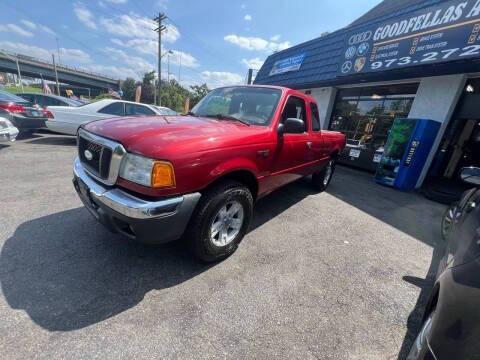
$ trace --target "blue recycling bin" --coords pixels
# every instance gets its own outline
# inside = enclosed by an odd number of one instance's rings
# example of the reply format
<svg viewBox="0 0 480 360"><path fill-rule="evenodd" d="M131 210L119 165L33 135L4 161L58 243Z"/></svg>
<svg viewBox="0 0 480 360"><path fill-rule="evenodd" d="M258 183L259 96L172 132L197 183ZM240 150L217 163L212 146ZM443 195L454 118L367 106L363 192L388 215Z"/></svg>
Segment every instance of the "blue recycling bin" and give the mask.
<svg viewBox="0 0 480 360"><path fill-rule="evenodd" d="M384 152L377 169L376 178L377 183L393 187L402 190L410 190L415 189L416 185L428 158L440 128L440 123L432 120L424 119L419 119L397 118L395 120L386 143Z"/></svg>

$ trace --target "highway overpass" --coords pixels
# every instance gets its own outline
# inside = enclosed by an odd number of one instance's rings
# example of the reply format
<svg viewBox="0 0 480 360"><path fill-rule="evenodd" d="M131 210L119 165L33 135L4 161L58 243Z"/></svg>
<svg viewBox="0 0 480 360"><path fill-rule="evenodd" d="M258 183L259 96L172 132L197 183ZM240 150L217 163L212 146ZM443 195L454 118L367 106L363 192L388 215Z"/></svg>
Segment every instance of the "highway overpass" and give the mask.
<svg viewBox="0 0 480 360"><path fill-rule="evenodd" d="M18 62L22 76L26 76L34 78L41 78L52 81L56 80L53 64L46 61L23 55L9 53L0 49L0 72L5 72L17 74L17 69L16 58ZM58 78L59 82L79 87L89 88L93 90L106 90L110 88L117 91L119 87L119 80L102 75L63 65L57 65Z"/></svg>

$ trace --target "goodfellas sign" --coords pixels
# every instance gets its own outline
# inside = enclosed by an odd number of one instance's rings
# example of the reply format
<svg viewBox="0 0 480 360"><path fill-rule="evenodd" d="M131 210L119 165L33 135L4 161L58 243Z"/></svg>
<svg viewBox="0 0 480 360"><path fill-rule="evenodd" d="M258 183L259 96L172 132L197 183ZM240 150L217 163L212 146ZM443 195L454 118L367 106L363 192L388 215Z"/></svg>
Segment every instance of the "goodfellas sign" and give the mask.
<svg viewBox="0 0 480 360"><path fill-rule="evenodd" d="M480 0L448 1L436 6L427 8L381 24L376 26L347 34L345 46L339 64L338 75L342 76L363 73L373 72L427 64L480 57Z"/></svg>

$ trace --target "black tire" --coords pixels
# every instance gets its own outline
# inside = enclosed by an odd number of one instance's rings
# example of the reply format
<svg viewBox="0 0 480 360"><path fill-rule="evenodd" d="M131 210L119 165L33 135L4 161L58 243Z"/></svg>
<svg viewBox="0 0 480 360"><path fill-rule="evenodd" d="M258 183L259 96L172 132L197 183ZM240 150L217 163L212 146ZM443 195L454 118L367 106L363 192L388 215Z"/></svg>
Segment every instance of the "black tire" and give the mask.
<svg viewBox="0 0 480 360"><path fill-rule="evenodd" d="M207 263L220 261L228 257L234 253L248 230L253 214L253 197L249 189L241 183L234 181L226 180L205 191L193 215L188 227L186 234L186 240L195 257L203 262ZM217 218L219 210L233 202L240 204L243 209L243 222L239 231L232 241L224 246L215 245L211 237L211 226Z"/></svg>
<svg viewBox="0 0 480 360"><path fill-rule="evenodd" d="M321 192L325 191L328 187L330 183L334 173L336 164L336 160L332 157L328 162L324 169L321 171L312 175L312 182L316 189L320 192Z"/></svg>
<svg viewBox="0 0 480 360"><path fill-rule="evenodd" d="M418 334L413 343L409 353L406 358L406 360L424 360L432 358L427 356L430 351L428 346L427 337L430 331L433 318L435 314L435 310L433 310L425 320Z"/></svg>
<svg viewBox="0 0 480 360"><path fill-rule="evenodd" d="M458 217L460 216L458 203L454 203L446 210L442 218L441 231L442 237L445 242L447 240L450 233L453 229L455 223Z"/></svg>

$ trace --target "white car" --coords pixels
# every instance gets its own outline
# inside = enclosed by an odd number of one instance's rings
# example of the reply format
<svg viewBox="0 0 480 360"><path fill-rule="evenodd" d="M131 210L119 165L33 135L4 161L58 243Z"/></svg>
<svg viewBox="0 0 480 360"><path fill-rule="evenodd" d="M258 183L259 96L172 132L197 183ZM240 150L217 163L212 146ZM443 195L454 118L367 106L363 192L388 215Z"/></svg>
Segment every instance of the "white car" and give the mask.
<svg viewBox="0 0 480 360"><path fill-rule="evenodd" d="M51 114L46 123L47 128L52 131L63 134L72 135L76 135L79 127L83 124L93 121L107 118L131 116L149 116L164 115L161 111L154 106L120 100L114 100L106 99L77 107L57 106L50 106L46 108Z"/></svg>
<svg viewBox="0 0 480 360"><path fill-rule="evenodd" d="M19 133L19 130L7 119L3 117L0 117L0 142L11 142L15 141L16 138Z"/></svg>

